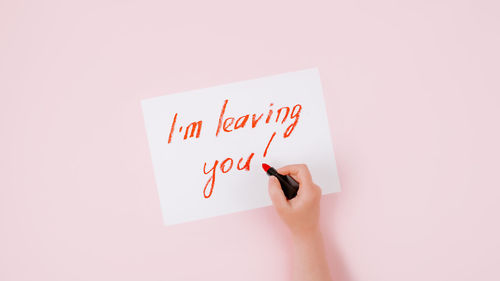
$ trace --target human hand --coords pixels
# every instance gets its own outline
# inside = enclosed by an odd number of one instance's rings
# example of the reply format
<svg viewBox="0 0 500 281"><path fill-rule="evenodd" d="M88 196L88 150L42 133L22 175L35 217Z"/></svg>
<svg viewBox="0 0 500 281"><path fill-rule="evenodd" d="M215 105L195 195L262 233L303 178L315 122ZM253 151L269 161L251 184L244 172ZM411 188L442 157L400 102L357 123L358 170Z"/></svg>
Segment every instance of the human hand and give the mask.
<svg viewBox="0 0 500 281"><path fill-rule="evenodd" d="M282 190L278 180L273 176L269 177L269 195L276 210L281 218L291 231L292 235L298 238L317 233L319 230L319 204L321 195L321 191L320 187L313 183L310 173L306 165L302 164L285 166L277 170L280 174L289 175L295 179L299 184L299 189L296 197L290 200L287 200Z"/></svg>

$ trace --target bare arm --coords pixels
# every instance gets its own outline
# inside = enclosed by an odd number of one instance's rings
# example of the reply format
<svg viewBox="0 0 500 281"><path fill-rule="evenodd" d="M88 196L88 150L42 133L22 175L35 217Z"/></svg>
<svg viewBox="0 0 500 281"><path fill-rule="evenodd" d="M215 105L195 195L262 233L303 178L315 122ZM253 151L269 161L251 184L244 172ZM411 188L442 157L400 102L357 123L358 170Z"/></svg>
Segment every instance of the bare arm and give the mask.
<svg viewBox="0 0 500 281"><path fill-rule="evenodd" d="M278 169L279 173L292 176L295 180L299 182L300 187L296 197L290 200L287 200L276 177L270 177L269 182L269 193L276 210L281 218L291 231L294 248L293 267L293 281L300 281L310 280L321 281L331 281L319 224L319 205L321 194L321 189L313 183L307 166L303 165L290 165Z"/></svg>

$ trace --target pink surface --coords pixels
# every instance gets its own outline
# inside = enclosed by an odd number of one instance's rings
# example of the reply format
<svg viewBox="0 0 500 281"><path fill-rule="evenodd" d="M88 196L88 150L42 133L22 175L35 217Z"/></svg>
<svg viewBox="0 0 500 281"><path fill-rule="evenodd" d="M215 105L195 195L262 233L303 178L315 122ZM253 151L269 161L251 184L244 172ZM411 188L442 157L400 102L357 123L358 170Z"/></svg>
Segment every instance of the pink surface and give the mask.
<svg viewBox="0 0 500 281"><path fill-rule="evenodd" d="M172 3L145 1L11 1L0 2L0 280L287 280L290 276L290 239L271 207L167 228L163 226L139 100L151 97L317 66L321 72L343 192L322 198L322 219L331 267L337 280L500 280L500 187L499 172L500 70L499 1L301 1L258 1L179 1Z"/></svg>

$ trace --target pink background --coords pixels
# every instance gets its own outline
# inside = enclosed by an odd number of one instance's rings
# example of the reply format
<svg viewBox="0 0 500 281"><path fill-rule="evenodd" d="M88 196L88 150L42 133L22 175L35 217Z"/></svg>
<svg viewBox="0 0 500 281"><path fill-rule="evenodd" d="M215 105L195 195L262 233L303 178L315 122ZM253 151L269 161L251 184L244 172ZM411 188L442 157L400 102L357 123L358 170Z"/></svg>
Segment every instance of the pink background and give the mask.
<svg viewBox="0 0 500 281"><path fill-rule="evenodd" d="M170 227L163 226L140 104L140 99L318 66L321 74L343 192L322 199L322 220L330 265L336 280L500 280L500 240L500 148L500 84L499 1L263 1L155 1L0 1L0 280L286 280L290 278L290 239L271 207Z"/></svg>

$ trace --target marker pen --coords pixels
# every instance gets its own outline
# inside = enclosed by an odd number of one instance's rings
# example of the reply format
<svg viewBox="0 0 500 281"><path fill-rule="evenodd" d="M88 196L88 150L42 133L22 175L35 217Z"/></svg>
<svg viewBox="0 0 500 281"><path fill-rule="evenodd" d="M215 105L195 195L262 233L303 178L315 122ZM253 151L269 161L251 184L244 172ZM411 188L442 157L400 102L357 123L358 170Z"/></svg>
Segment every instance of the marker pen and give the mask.
<svg viewBox="0 0 500 281"><path fill-rule="evenodd" d="M279 181L286 198L289 200L295 197L299 188L299 183L292 178L291 176L287 175L282 175L277 172L274 168L264 163L263 162L262 166L265 172L270 176L275 176Z"/></svg>

